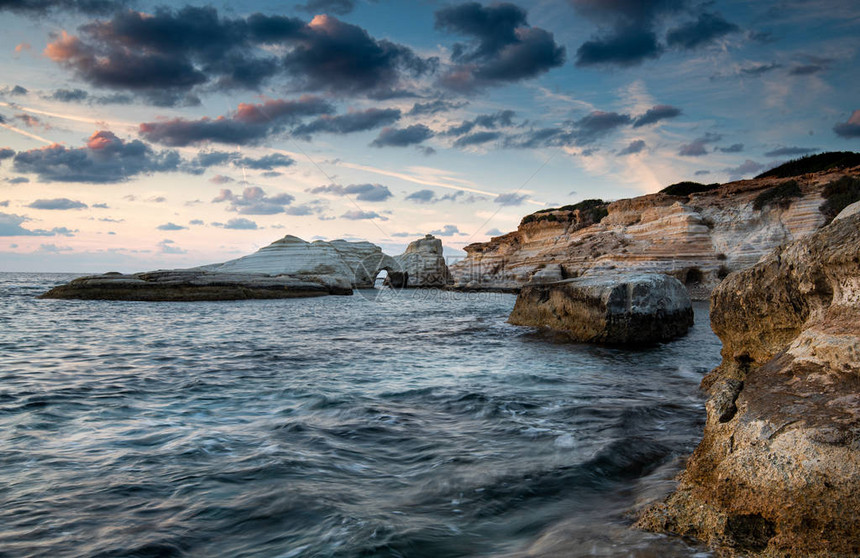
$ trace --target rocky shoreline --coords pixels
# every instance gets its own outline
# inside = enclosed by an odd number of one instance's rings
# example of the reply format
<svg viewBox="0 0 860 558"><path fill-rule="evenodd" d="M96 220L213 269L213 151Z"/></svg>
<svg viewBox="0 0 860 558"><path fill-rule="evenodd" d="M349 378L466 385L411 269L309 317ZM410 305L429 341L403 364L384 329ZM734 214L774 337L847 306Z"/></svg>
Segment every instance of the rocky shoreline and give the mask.
<svg viewBox="0 0 860 558"><path fill-rule="evenodd" d="M646 510L636 525L643 529L696 537L726 556L812 556L843 557L860 555L860 212L860 202L846 209L833 223L804 239L780 248L751 269L730 275L712 294L712 327L723 343L723 362L702 381L709 395L704 436L680 477L678 489L665 500Z"/></svg>

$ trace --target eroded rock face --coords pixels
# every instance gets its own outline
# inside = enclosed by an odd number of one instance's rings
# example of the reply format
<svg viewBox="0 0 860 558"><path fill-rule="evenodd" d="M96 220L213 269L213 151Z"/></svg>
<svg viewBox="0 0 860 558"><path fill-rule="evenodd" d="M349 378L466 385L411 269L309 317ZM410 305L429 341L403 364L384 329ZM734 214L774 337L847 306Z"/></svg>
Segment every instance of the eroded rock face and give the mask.
<svg viewBox="0 0 860 558"><path fill-rule="evenodd" d="M560 269L561 278L573 278L588 272L609 270L671 274L686 284L697 298L704 298L728 273L748 268L779 245L803 238L822 227L828 220L821 210L825 185L843 176L842 172L824 172L786 179L770 178L732 182L710 191L681 196L654 194L613 202L607 206L608 214L597 223L573 213L553 215L551 219L531 220L527 217L515 232L465 247L468 257L450 267L455 288L467 290L515 290L539 278L546 268ZM800 195L782 203L768 203L757 210L755 201L762 193L790 181L798 182Z"/></svg>
<svg viewBox="0 0 860 558"><path fill-rule="evenodd" d="M545 327L564 332L574 340L582 342L630 345L640 345L670 340L686 333L693 323L693 312L689 296L684 286L676 279L662 274L618 274L602 273L545 284L531 284L522 288L509 319L511 324Z"/></svg>
<svg viewBox="0 0 860 558"><path fill-rule="evenodd" d="M406 273L408 278L407 287L421 288L444 287L452 281L449 271L444 258L441 240L428 233L424 238L411 242L404 253L394 258L399 267L399 271Z"/></svg>
<svg viewBox="0 0 860 558"><path fill-rule="evenodd" d="M680 479L679 488L667 500L647 510L638 523L640 527L698 537L729 555L798 556L860 556L860 214L849 212L815 234L780 249L750 269L729 276L712 294L712 326L723 342L723 363L702 381L710 396L704 435Z"/></svg>

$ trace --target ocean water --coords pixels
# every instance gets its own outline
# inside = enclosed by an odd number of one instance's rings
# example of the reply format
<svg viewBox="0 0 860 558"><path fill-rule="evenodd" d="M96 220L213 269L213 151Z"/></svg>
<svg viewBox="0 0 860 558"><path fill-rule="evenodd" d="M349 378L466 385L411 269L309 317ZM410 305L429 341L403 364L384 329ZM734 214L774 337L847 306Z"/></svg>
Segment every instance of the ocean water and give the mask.
<svg viewBox="0 0 860 558"><path fill-rule="evenodd" d="M708 328L707 305L696 304L696 325L685 339L635 352L568 343L548 333L506 324L514 295L449 293L425 290L361 292L352 297L205 303L161 303L37 300L35 296L73 276L6 273L0 281L0 556L229 556L306 557L615 556L708 556L692 542L631 530L628 511L665 492L700 435L705 412L698 382L719 360L719 341Z"/></svg>

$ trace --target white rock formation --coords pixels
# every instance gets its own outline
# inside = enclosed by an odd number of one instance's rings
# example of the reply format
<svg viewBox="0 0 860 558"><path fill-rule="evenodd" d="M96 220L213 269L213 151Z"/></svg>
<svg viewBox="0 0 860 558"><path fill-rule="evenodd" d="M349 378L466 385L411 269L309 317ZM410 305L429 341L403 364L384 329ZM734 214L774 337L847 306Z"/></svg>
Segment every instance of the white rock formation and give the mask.
<svg viewBox="0 0 860 558"><path fill-rule="evenodd" d="M417 288L444 287L453 281L443 256L442 241L427 233L424 238L411 242L404 253L394 258L399 265L400 270L408 274L407 286Z"/></svg>

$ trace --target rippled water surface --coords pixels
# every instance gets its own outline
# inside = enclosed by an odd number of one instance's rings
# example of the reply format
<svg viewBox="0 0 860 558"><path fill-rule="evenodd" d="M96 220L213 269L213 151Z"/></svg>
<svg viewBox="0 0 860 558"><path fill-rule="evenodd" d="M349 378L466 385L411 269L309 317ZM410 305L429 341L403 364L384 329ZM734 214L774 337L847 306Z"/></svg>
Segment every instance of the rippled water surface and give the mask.
<svg viewBox="0 0 860 558"><path fill-rule="evenodd" d="M545 555L570 556L689 556L706 553L686 542L631 530L625 512L662 492L700 436L705 409L697 386L703 374L718 363L719 342L707 326L707 305L697 305L696 326L685 339L647 350L629 351L565 343L548 334L505 324L515 299L513 295L440 293L426 290L310 299L208 303L155 303L37 300L34 296L72 276L0 273L0 556L384 556L429 557Z"/></svg>

